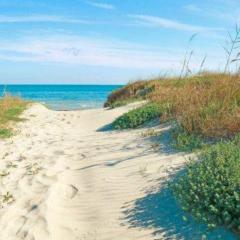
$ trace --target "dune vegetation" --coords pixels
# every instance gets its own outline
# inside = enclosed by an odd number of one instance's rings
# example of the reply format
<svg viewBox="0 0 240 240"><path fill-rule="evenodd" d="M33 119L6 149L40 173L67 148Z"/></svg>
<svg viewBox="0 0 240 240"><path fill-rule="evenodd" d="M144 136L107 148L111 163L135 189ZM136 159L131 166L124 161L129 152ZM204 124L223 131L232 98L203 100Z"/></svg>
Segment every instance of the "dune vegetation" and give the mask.
<svg viewBox="0 0 240 240"><path fill-rule="evenodd" d="M159 118L162 112L158 104L153 103L151 104L147 104L143 106L136 109L130 111L122 116L121 116L114 121L112 125L114 129L124 129L135 128L139 127L155 118Z"/></svg>
<svg viewBox="0 0 240 240"><path fill-rule="evenodd" d="M149 93L153 91L155 87L155 80L151 81L151 80L146 81L144 80L140 80L142 81L138 81L131 83L130 83L121 88L114 91L109 95L107 100L104 105L104 107L106 107L113 108L118 107L137 101L146 99Z"/></svg>
<svg viewBox="0 0 240 240"><path fill-rule="evenodd" d="M13 131L10 125L14 122L22 121L23 119L19 117L22 112L26 109L27 103L20 98L18 97L13 97L9 95L5 95L4 97L0 99L0 138L7 138L12 136L13 135Z"/></svg>
<svg viewBox="0 0 240 240"><path fill-rule="evenodd" d="M220 142L204 150L200 155L197 162L193 160L188 164L186 172L172 183L172 187L177 198L185 210L191 212L195 218L208 224L209 228L213 228L218 225L223 225L232 230L240 234L240 173L240 145L239 136L236 136L233 141L225 142Z"/></svg>
<svg viewBox="0 0 240 240"><path fill-rule="evenodd" d="M187 77L183 79L175 78L162 78L151 80L149 84L146 80L145 82L147 93L145 91L144 99L146 99L150 102L158 104L162 110L162 121L174 120L178 123L179 127L183 128L187 133L197 134L207 138L230 138L240 131L240 76L238 75L210 73L203 73L203 74ZM129 86L134 89L134 93L117 97L115 92L109 96L109 99L115 99L106 102L105 106L113 106L120 101L127 103L132 100L139 99L138 93L143 89L142 84L139 89L138 81L135 87L133 82ZM120 90L118 90L119 95Z"/></svg>
<svg viewBox="0 0 240 240"><path fill-rule="evenodd" d="M144 88L144 93L141 98L147 100L147 105L134 110L125 114L116 120L112 125L116 129L135 128L159 116L161 122L168 122L172 125L171 136L172 146L179 150L189 152L196 150L200 151L187 167L183 174L173 180L172 187L174 194L185 210L191 212L196 219L207 223L210 228L220 225L226 226L236 232L240 233L240 149L239 141L240 127L240 74L216 73L205 72L200 74L182 77L169 78L163 77L140 82L130 84L108 96L113 107L117 101L128 102L139 98L139 94ZM135 89L129 94L128 88ZM148 109L147 118L144 109ZM153 108L148 108L148 106L156 106ZM157 108L159 114L155 114Z"/></svg>

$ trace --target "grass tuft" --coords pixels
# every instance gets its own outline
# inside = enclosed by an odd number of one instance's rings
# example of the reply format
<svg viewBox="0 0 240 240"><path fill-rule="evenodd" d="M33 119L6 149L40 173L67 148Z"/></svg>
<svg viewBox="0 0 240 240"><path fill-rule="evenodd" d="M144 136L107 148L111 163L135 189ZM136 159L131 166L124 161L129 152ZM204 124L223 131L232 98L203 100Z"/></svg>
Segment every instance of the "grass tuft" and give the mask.
<svg viewBox="0 0 240 240"><path fill-rule="evenodd" d="M12 132L11 129L5 128L0 128L0 138L8 138L12 136Z"/></svg>
<svg viewBox="0 0 240 240"><path fill-rule="evenodd" d="M193 152L193 151L201 149L206 146L206 141L201 137L197 135L188 133L183 129L179 127L177 127L171 130L171 143L173 148L180 151L189 152Z"/></svg>
<svg viewBox="0 0 240 240"><path fill-rule="evenodd" d="M22 121L23 119L19 117L22 112L26 109L27 103L20 98L18 97L13 97L9 95L5 95L4 97L0 99L0 138L8 138L12 136L13 134L12 130L10 126L10 123L15 122Z"/></svg>

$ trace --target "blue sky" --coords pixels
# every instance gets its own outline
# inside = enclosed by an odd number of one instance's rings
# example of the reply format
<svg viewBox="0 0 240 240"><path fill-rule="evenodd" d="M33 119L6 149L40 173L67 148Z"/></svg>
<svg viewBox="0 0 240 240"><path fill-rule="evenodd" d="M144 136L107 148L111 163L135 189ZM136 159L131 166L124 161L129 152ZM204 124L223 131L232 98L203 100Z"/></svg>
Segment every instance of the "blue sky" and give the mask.
<svg viewBox="0 0 240 240"><path fill-rule="evenodd" d="M0 83L65 83L114 84L125 83L132 80L164 74L175 74L180 71L186 49L193 49L194 53L190 66L192 70L197 70L203 58L207 55L205 67L211 70L217 70L223 66L225 59L222 47L225 43L228 31L234 29L234 25L240 20L240 0L205 0L201 1L193 0L127 0L121 1L115 0L0 0ZM198 33L193 42L188 47L188 40L194 33Z"/></svg>

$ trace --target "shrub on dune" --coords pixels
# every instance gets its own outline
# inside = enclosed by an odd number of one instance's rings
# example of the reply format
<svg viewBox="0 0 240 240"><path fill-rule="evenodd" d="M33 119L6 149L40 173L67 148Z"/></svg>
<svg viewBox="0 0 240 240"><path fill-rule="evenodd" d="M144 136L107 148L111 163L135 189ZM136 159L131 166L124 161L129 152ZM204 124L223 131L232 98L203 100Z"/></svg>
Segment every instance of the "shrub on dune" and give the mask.
<svg viewBox="0 0 240 240"><path fill-rule="evenodd" d="M173 183L173 189L177 197L185 210L190 211L197 219L208 223L210 227L214 227L216 224L220 225L224 225L240 233L240 139L239 135L234 141L222 142L212 146L199 155L198 161L192 161L188 166L186 172Z"/></svg>
<svg viewBox="0 0 240 240"><path fill-rule="evenodd" d="M124 114L115 120L112 125L114 129L124 129L135 128L139 127L144 124L154 119L159 118L161 114L161 110L158 104L148 104L146 105L130 111L129 112Z"/></svg>

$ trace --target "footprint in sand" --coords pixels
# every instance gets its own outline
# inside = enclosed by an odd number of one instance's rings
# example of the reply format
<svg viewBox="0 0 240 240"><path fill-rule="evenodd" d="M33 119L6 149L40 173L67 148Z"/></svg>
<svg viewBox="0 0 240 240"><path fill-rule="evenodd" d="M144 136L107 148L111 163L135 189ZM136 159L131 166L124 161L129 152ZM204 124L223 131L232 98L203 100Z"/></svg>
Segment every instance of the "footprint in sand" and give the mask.
<svg viewBox="0 0 240 240"><path fill-rule="evenodd" d="M62 196L66 199L73 199L75 197L79 190L78 189L78 188L71 184L67 185L63 184L58 184L56 187L55 194L56 192L58 196Z"/></svg>
<svg viewBox="0 0 240 240"><path fill-rule="evenodd" d="M56 150L58 151L54 151L54 154L57 155L65 155L65 152L60 150Z"/></svg>
<svg viewBox="0 0 240 240"><path fill-rule="evenodd" d="M75 197L78 192L78 188L77 188L73 185L66 185L64 190L65 190L64 192L65 196L71 199Z"/></svg>

